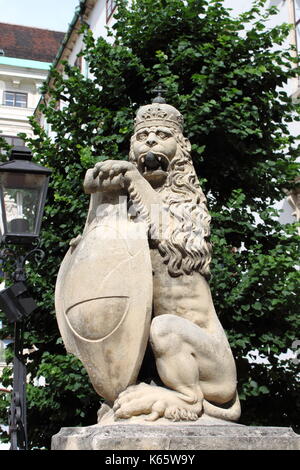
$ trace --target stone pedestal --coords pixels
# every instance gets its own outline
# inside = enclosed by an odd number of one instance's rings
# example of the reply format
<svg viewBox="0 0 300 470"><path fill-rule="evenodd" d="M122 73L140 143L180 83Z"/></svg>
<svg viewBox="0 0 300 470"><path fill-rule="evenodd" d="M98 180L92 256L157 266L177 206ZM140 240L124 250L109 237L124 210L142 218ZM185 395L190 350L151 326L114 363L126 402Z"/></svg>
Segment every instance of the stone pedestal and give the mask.
<svg viewBox="0 0 300 470"><path fill-rule="evenodd" d="M176 450L182 450L186 451L197 450L300 450L300 435L295 434L290 428L270 427L251 427L231 424L225 425L189 425L185 424L163 425L122 424L118 425L97 425L80 428L62 428L59 433L52 437L52 450Z"/></svg>

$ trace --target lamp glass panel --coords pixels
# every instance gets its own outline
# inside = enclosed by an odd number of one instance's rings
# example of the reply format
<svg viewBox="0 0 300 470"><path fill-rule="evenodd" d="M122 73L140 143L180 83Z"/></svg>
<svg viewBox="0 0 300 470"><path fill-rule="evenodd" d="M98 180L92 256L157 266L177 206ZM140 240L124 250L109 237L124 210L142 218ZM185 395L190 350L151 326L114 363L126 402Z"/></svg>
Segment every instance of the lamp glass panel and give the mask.
<svg viewBox="0 0 300 470"><path fill-rule="evenodd" d="M40 204L43 193L43 189L46 177L41 174L15 173L3 172L0 176L4 199L7 225L7 233L16 233L35 234L37 230L39 220Z"/></svg>

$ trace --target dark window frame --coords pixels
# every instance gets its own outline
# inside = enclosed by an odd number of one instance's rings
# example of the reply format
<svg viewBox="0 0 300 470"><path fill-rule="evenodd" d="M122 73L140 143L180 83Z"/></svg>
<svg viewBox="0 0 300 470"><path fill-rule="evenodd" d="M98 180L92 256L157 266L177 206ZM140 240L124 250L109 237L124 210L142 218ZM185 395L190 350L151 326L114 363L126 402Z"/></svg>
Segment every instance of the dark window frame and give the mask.
<svg viewBox="0 0 300 470"><path fill-rule="evenodd" d="M28 107L28 93L15 91L5 90L3 93L3 105L6 106L21 108L23 109ZM17 95L20 95L25 97L25 106L19 106L15 103L17 103ZM6 103L6 94L8 94L8 93L13 95L14 96L13 103L12 105Z"/></svg>
<svg viewBox="0 0 300 470"><path fill-rule="evenodd" d="M294 23L295 33L295 38L297 53L299 53L300 48L299 39L300 29L299 31L300 20L299 13L300 15L299 6L299 1L298 4L298 9L297 7L296 0L293 0L292 5L294 12L294 17L295 25Z"/></svg>
<svg viewBox="0 0 300 470"><path fill-rule="evenodd" d="M116 5L115 0L106 0L106 24L110 20L113 15L114 12L116 8Z"/></svg>

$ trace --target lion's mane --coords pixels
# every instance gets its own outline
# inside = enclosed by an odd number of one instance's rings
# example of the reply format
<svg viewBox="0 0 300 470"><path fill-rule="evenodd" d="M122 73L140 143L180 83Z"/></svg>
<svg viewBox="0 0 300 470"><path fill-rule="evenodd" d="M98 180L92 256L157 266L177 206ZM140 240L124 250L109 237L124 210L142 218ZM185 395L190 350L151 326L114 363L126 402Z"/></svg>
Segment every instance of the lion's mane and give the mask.
<svg viewBox="0 0 300 470"><path fill-rule="evenodd" d="M207 209L206 199L200 186L192 161L186 140L180 132L173 130L173 134L178 144L177 153L170 163L168 176L166 182L158 191L162 196L164 212L169 214L173 223L167 224L161 237L156 245L171 276L175 277L185 274L190 274L198 272L208 279L210 275L211 245L208 240L210 233L210 216ZM133 153L131 150L129 160L134 161Z"/></svg>

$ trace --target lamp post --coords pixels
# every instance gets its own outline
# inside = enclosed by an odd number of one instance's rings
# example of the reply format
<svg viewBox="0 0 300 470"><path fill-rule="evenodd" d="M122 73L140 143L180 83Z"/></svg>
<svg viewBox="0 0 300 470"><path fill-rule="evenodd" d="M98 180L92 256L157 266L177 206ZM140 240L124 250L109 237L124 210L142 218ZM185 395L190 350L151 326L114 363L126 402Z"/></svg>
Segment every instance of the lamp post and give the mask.
<svg viewBox="0 0 300 470"><path fill-rule="evenodd" d="M13 390L10 409L9 430L11 442L11 450L26 450L28 446L27 441L26 396L26 367L23 356L24 319L37 308L35 301L29 296L25 282L26 281L25 264L32 254L44 254L37 246L50 174L51 170L31 162L31 151L25 147L15 147L12 151L9 160L0 164L0 219L1 243L6 246L1 252L1 259L5 258L16 265L11 278L15 283L0 292L0 307L6 315L8 322L14 323L14 351L13 374ZM22 245L25 249L26 253L22 255L15 255L12 249L12 245Z"/></svg>

